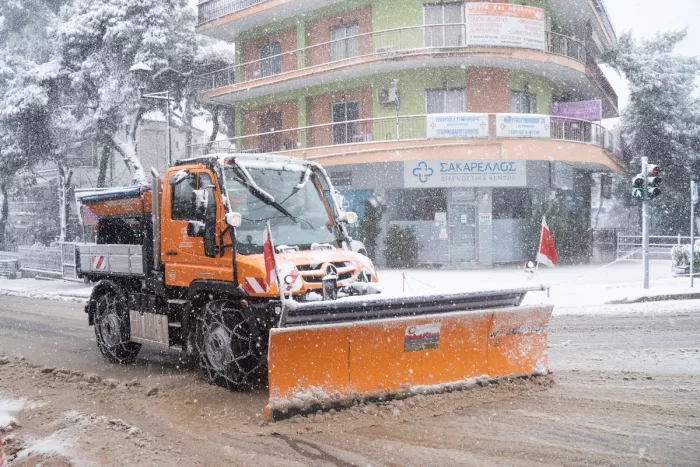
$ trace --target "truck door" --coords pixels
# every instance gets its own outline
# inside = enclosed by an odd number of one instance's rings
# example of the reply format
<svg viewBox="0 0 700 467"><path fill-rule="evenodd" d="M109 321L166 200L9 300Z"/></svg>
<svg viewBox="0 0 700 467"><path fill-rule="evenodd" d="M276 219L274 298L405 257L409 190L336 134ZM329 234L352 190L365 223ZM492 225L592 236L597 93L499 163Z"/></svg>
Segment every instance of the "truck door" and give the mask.
<svg viewBox="0 0 700 467"><path fill-rule="evenodd" d="M189 287L193 280L232 280L232 271L230 257L227 261L217 255L209 257L205 254L204 237L189 237L188 232L188 222L196 220L194 196L194 189L201 190L215 184L215 189L208 189L209 194L207 210L213 213L217 221L223 218L223 207L220 201L220 191L211 172L203 168L192 170L186 180L175 186L167 187L163 195L162 230L161 236L162 258L165 268L167 285L174 286ZM221 227L218 221L216 227L218 233Z"/></svg>

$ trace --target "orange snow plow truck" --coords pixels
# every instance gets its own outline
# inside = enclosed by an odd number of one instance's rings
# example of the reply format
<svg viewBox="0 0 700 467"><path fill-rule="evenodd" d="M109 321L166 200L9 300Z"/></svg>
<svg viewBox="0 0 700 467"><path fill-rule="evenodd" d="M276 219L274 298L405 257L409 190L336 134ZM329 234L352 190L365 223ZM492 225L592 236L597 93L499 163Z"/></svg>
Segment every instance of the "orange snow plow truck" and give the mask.
<svg viewBox="0 0 700 467"><path fill-rule="evenodd" d="M552 307L520 305L526 293L539 289L512 289L420 296L384 296L377 272L370 258L352 250L347 226L357 221L357 214L342 210L342 199L322 167L309 161L262 154L215 154L181 161L166 171L163 181L154 170L152 186L116 189L81 195L78 201L97 218L95 243L77 245L79 276L97 283L86 307L101 353L113 363L133 362L142 345L176 348L195 358L211 382L234 390L268 384L269 400L265 413L270 420L324 407L341 407L352 400L395 397L467 387L479 380L547 373L547 336Z"/></svg>

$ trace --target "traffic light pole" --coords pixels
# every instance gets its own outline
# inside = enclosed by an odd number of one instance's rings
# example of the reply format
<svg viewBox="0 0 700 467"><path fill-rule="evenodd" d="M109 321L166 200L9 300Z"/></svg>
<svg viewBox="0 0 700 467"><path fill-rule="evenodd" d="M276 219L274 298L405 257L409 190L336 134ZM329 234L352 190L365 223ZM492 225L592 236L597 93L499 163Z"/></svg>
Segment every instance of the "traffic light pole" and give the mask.
<svg viewBox="0 0 700 467"><path fill-rule="evenodd" d="M649 223L650 219L648 193L648 179L647 175L648 157L642 157L642 173L644 177L644 196L642 200L642 247L644 275L644 289L649 289L650 284L649 275L650 277L649 268Z"/></svg>
<svg viewBox="0 0 700 467"><path fill-rule="evenodd" d="M695 188L696 182L691 180L690 184L691 190L691 215L690 238L690 261L689 259L690 267L690 287L693 288L694 286L694 253L695 233L694 231L695 227L694 223L695 217L696 190Z"/></svg>

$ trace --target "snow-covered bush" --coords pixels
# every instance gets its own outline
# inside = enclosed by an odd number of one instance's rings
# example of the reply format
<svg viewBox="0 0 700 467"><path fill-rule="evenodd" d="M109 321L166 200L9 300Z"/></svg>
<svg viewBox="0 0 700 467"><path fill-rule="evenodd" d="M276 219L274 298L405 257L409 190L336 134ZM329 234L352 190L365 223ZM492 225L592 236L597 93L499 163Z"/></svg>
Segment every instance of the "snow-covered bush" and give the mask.
<svg viewBox="0 0 700 467"><path fill-rule="evenodd" d="M690 263L691 250L690 245L675 245L670 252L674 267L688 267ZM694 269L699 270L700 266L700 240L695 240L694 257Z"/></svg>
<svg viewBox="0 0 700 467"><path fill-rule="evenodd" d="M391 225L387 231L387 235L384 241L386 247L384 251L388 266L395 268L413 267L416 265L421 245L418 241L415 231L412 227L402 227L395 225Z"/></svg>

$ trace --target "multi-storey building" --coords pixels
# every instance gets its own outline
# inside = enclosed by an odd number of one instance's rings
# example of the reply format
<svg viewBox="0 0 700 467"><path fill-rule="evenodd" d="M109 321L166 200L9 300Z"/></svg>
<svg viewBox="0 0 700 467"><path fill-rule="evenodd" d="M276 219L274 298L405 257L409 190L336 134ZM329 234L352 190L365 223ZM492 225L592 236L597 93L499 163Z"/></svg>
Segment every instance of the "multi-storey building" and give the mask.
<svg viewBox="0 0 700 467"><path fill-rule="evenodd" d="M414 0L200 0L198 33L236 43L236 65L199 77L200 101L235 106L236 137L215 147L250 152L273 152L311 159L324 165L351 208L362 214L362 201L379 196L387 203L384 231L392 224L413 226L422 244L420 262L488 266L497 263L525 259L532 249L528 225L537 204L557 202L585 232L590 226L592 180L595 174L622 171L624 162L612 136L599 121L618 116L618 97L598 65L597 56L617 39L602 0L527 0L491 2Z"/></svg>

